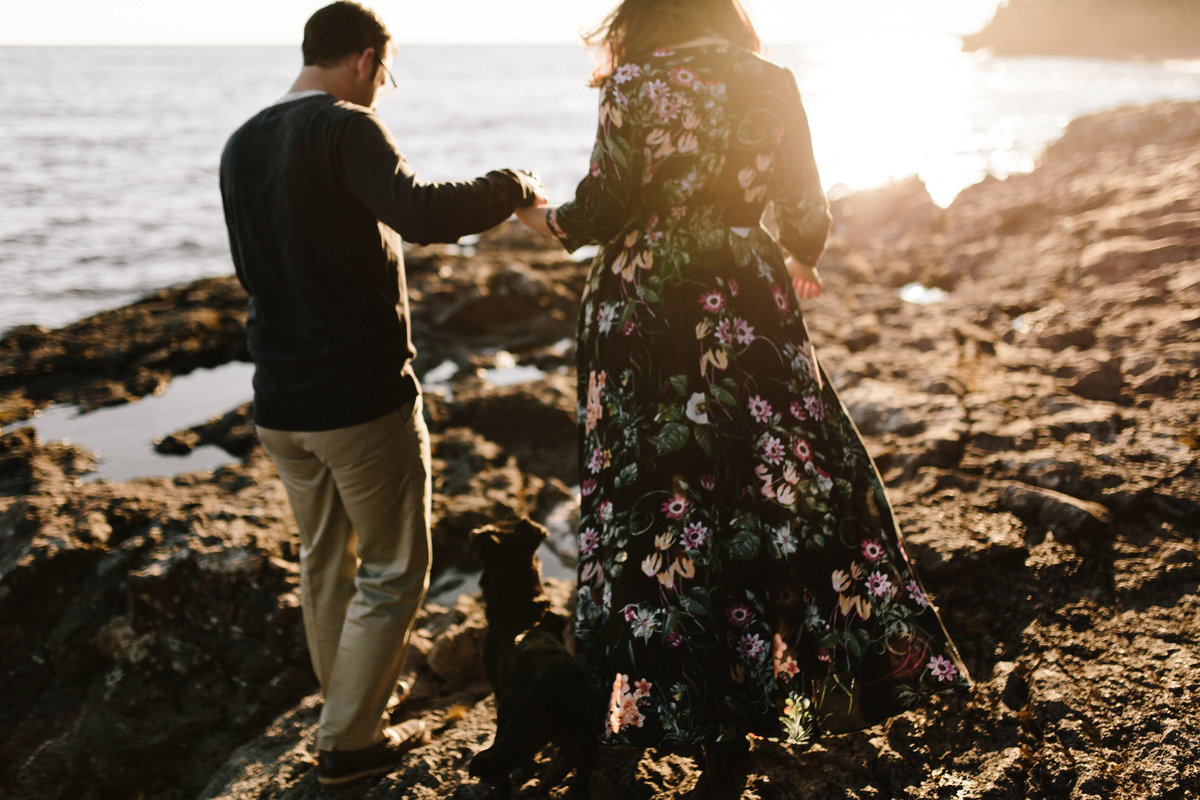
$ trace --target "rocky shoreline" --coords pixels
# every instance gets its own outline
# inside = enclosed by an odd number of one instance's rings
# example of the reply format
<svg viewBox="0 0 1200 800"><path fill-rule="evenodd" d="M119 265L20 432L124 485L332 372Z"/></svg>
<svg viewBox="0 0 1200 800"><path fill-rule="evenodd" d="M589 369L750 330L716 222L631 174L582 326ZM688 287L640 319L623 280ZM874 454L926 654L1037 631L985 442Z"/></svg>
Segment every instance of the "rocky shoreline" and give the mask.
<svg viewBox="0 0 1200 800"><path fill-rule="evenodd" d="M959 705L913 712L867 731L831 737L798 754L769 744L756 748L746 798L1187 798L1199 794L1200 699L1200 289L1200 103L1122 109L1075 121L1030 174L982 182L941 210L915 180L841 199L835 206L835 235L821 265L828 291L805 307L814 341L889 486L910 550L979 684ZM170 478L82 482L95 458L74 444L42 441L20 422L53 402L92 408L138 400L180 374L244 358L244 297L231 277L177 287L60 329L16 328L0 344L0 619L4 714L0 722L0 798L297 799L320 797L310 753L318 703L304 648L297 596L296 546L283 491L253 435L248 406L215 410L210 422L164 437L159 448L175 452L214 442L237 459L228 467ZM476 526L517 512L553 524L562 556L570 560L569 514L576 482L572 332L583 267L510 222L468 248L421 248L408 255L419 374L456 372L427 397L435 459L435 563L440 577L471 573L465 535ZM486 791L465 775L467 760L488 741L495 716L478 659L483 622L477 596L470 593L424 610L409 666L418 682L405 712L429 718L440 734L394 774L338 793L340 797L482 798ZM692 756L606 749L592 788L597 799L693 797L698 774ZM540 379L498 387L486 371L511 361L543 371ZM899 290L912 283L944 291L942 302L906 303ZM574 587L554 581L554 602L564 610Z"/></svg>
<svg viewBox="0 0 1200 800"><path fill-rule="evenodd" d="M999 55L1013 56L1040 55L1131 60L1200 59L1200 9L1190 0L1008 0L997 9L992 20L979 32L963 37L963 47L969 51L989 49Z"/></svg>

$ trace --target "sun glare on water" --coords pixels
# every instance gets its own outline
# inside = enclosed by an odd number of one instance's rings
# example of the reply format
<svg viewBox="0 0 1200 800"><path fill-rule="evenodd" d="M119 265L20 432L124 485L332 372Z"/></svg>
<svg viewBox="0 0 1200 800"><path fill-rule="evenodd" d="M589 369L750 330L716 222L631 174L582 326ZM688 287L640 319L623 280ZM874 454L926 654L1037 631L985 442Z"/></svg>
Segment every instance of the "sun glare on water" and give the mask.
<svg viewBox="0 0 1200 800"><path fill-rule="evenodd" d="M908 33L868 33L779 49L781 61L808 67L797 73L813 133L814 150L826 181L856 189L870 187L919 173L937 202L947 204L963 184L963 171L982 173L995 168L994 151L1003 149L1003 119L990 119L986 131L979 126L979 82L988 80L985 56L961 52L960 39L951 35ZM1002 165L1008 172L1028 168L1030 164L1014 163Z"/></svg>

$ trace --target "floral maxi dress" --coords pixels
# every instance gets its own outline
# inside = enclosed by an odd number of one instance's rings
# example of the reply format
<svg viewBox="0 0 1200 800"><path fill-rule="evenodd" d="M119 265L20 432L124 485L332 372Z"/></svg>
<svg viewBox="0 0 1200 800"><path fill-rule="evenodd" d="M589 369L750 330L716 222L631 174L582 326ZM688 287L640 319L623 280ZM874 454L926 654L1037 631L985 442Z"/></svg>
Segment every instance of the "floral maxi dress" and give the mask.
<svg viewBox="0 0 1200 800"><path fill-rule="evenodd" d="M830 220L812 154L808 125L792 73L734 45L659 50L642 63L624 63L602 84L598 135L591 167L573 200L548 214L550 226L568 250L599 243L583 298L577 338L582 502L578 539L577 656L598 688L608 697L604 741L662 747L709 743L751 733L791 743L809 742L820 731L858 728L969 684L965 669L906 558L880 479L852 422L818 365L779 247L812 265L823 250ZM774 205L779 243L759 223L768 202Z"/></svg>

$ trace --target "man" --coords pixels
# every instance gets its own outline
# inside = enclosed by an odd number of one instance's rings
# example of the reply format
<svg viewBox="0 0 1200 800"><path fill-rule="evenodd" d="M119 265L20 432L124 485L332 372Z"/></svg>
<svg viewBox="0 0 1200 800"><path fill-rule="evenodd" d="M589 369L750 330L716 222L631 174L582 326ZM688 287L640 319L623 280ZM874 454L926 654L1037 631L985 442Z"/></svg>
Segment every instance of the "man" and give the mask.
<svg viewBox="0 0 1200 800"><path fill-rule="evenodd" d="M419 181L372 108L392 81L387 65L393 50L388 30L373 12L352 2L338 2L318 10L305 24L302 70L287 95L246 122L228 141L221 160L220 183L233 259L239 279L249 293L248 344L254 363L254 418L261 443L279 469L299 530L302 604L308 647L325 699L317 733L318 779L328 785L391 771L406 752L430 737L420 719L389 727L388 705L401 675L411 630L429 583L430 449L413 362L400 237L416 243L448 242L496 226L519 206L541 201L541 186L530 174L499 170L470 182L433 184Z"/></svg>

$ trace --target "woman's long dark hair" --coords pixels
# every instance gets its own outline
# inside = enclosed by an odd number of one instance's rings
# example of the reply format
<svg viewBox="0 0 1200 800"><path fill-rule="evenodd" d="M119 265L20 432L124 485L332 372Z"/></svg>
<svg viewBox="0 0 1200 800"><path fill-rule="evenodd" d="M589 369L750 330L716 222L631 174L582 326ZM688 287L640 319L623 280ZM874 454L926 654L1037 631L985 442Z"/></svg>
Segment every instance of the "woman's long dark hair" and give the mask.
<svg viewBox="0 0 1200 800"><path fill-rule="evenodd" d="M592 85L597 86L620 64L644 58L660 48L711 35L719 36L756 52L761 52L761 42L740 0L624 0L596 29L583 37L587 45L601 49L601 63L592 77Z"/></svg>

